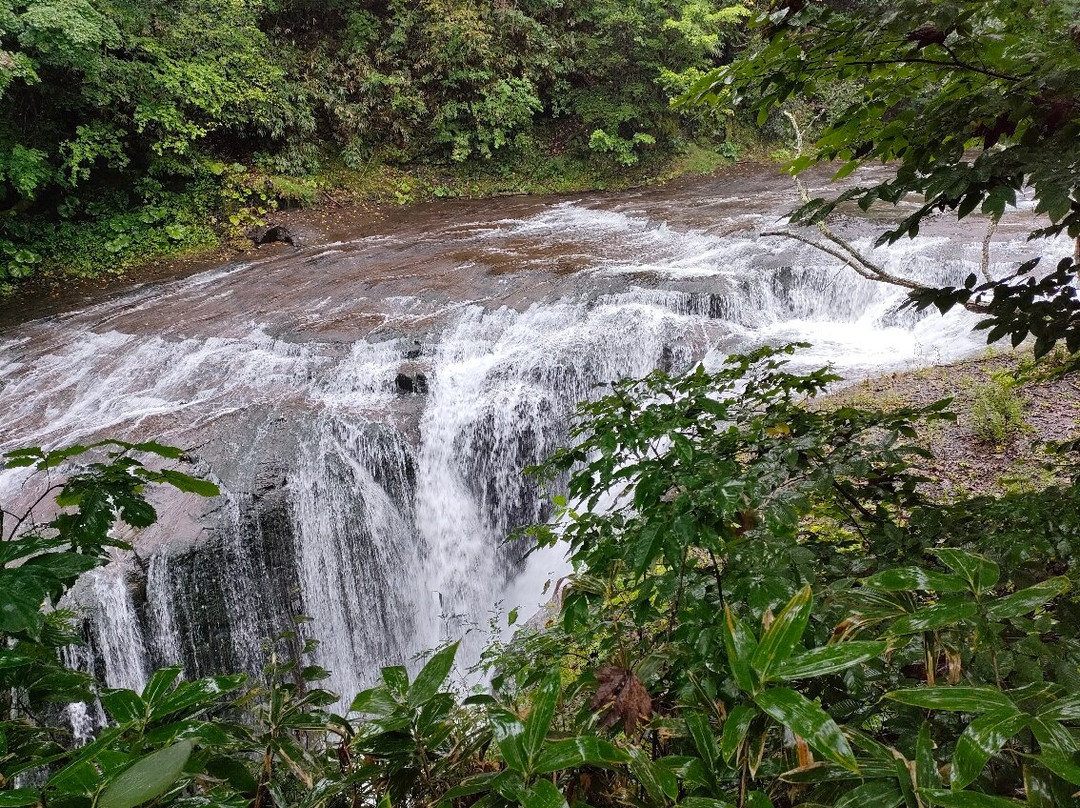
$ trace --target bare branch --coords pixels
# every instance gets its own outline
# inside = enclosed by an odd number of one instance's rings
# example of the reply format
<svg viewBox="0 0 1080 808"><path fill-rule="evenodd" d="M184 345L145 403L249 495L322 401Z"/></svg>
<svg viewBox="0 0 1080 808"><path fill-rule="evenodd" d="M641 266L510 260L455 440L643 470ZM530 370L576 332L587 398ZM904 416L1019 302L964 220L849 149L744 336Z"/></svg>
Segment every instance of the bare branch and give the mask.
<svg viewBox="0 0 1080 808"><path fill-rule="evenodd" d="M16 521L9 534L7 540L13 540L17 534L18 530L27 519L32 517L35 509L53 492L62 488L61 484L57 483L49 487Z"/></svg>
<svg viewBox="0 0 1080 808"><path fill-rule="evenodd" d="M986 282L994 281L989 272L991 240L998 224L996 219L991 218L985 235L982 244L981 272L983 277Z"/></svg>
<svg viewBox="0 0 1080 808"><path fill-rule="evenodd" d="M847 241L833 232L823 220L814 225L825 240L832 243L834 247L790 230L763 231L760 235L764 237L785 237L804 243L840 260L862 277L912 290L925 290L934 288L920 282L891 273L882 266L869 259ZM803 150L803 138L800 126L792 113L786 110L781 113L787 117L793 128L796 140L796 157L800 156ZM796 174L793 179L804 204L810 202L810 195L804 183ZM988 311L988 307L976 302L969 302L962 305L970 311L984 313ZM988 241L994 230L991 229L984 244L984 276L988 271Z"/></svg>

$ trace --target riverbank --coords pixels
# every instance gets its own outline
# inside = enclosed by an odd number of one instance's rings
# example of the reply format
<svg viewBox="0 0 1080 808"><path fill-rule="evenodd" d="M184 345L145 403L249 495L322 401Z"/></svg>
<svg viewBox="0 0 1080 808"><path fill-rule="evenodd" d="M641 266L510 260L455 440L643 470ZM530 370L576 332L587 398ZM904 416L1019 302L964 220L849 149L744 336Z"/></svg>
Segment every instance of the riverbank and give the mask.
<svg viewBox="0 0 1080 808"><path fill-rule="evenodd" d="M532 174L483 173L470 166L377 166L366 172L336 171L319 178L300 198L290 198L245 228L245 233L257 233L278 225L287 229L301 248L359 235L382 220L397 218L416 207L450 200L475 201L520 197L546 197L556 201L569 195L602 194L658 186L675 189L708 176L731 177L742 184L750 174L780 176L780 160L771 160L762 147L749 152L746 159L735 160L702 146L694 146L662 163L609 172L581 171L542 179ZM129 264L118 263L91 275L84 272L70 274L55 266L5 291L0 283L0 331L21 322L53 315L115 296L143 284L183 278L230 262L255 260L293 251L294 247L282 242L259 245L245 234L221 231L213 241L198 247L174 248Z"/></svg>
<svg viewBox="0 0 1080 808"><path fill-rule="evenodd" d="M1073 374L1061 377L1055 373L1066 359L1061 352L1035 364L1029 349L1002 351L991 349L979 356L902 373L892 373L870 378L830 395L823 405L829 408L851 406L887 408L924 406L949 397L956 422L939 421L921 426L918 443L931 454L922 467L934 496L946 501L975 496L997 496L1038 491L1056 483L1066 483L1074 470L1062 456L1046 450L1051 444L1080 438L1080 385Z"/></svg>
<svg viewBox="0 0 1080 808"><path fill-rule="evenodd" d="M24 320L27 309L40 318L74 301L78 304L135 284L180 277L234 260L242 260L265 252L250 236L272 226L285 226L296 233L297 241L313 243L333 216L354 219L380 215L384 209L450 199L480 200L509 196L551 196L555 194L613 191L664 184L676 178L705 176L735 166L734 153L693 144L665 159L628 166L569 159L553 163L510 164L474 162L450 165L418 164L405 165L373 164L357 171L339 165L316 176L288 177L241 172L221 185L235 185L216 206L207 206L204 200L191 200L191 218L185 239L140 238L140 224L103 245L92 243L104 237L89 225L71 235L56 256L42 255L36 272L20 283L0 283L0 327L13 320Z"/></svg>

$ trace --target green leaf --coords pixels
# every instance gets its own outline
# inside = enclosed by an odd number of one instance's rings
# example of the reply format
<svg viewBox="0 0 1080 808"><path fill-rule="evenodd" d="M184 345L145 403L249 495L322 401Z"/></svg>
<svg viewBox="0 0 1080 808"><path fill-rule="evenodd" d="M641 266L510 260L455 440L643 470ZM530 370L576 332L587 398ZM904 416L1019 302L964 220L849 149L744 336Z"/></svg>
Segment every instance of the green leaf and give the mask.
<svg viewBox="0 0 1080 808"><path fill-rule="evenodd" d="M942 779L933 752L933 744L930 733L930 722L923 722L919 732L916 747L916 757L915 762L916 782L917 788L942 788Z"/></svg>
<svg viewBox="0 0 1080 808"><path fill-rule="evenodd" d="M455 800L461 797L470 796L492 790L494 780L504 772L485 772L469 777L463 780L456 786L447 791L442 798L443 802Z"/></svg>
<svg viewBox="0 0 1080 808"><path fill-rule="evenodd" d="M904 797L895 781L885 780L874 780L851 789L838 798L834 804L833 808L894 808L904 802Z"/></svg>
<svg viewBox="0 0 1080 808"><path fill-rule="evenodd" d="M0 648L0 670L22 667L33 664L39 661L36 657L23 655L9 650Z"/></svg>
<svg viewBox="0 0 1080 808"><path fill-rule="evenodd" d="M190 682L181 682L171 691L159 697L158 702L151 708L151 717L156 721L179 711L205 707L219 700L222 696L239 688L246 680L246 676L242 674L206 677Z"/></svg>
<svg viewBox="0 0 1080 808"><path fill-rule="evenodd" d="M738 705L731 710L724 723L721 739L721 753L724 759L729 765L733 765L738 751L746 737L747 733L754 718L758 714L757 710L745 705Z"/></svg>
<svg viewBox="0 0 1080 808"><path fill-rule="evenodd" d="M729 665L738 686L745 691L753 693L757 688L758 683L751 669L750 661L757 648L757 642L748 628L734 614L728 606L724 613L723 639Z"/></svg>
<svg viewBox="0 0 1080 808"><path fill-rule="evenodd" d="M527 762L522 742L522 737L525 732L525 726L518 717L504 710L495 710L488 714L496 743L504 760L510 768L520 772L528 772Z"/></svg>
<svg viewBox="0 0 1080 808"><path fill-rule="evenodd" d="M763 636L751 659L752 666L760 674L762 683L768 680L774 668L788 658L801 639L808 622L813 600L810 586L806 585L793 596L777 616Z"/></svg>
<svg viewBox="0 0 1080 808"><path fill-rule="evenodd" d="M137 443L131 446L132 449L140 452L154 454L167 459L181 459L184 455L184 451L178 447L162 444L155 441Z"/></svg>
<svg viewBox="0 0 1080 808"><path fill-rule="evenodd" d="M542 750L536 760L533 770L535 774L542 774L582 765L601 766L609 766L629 761L629 755L606 740L591 736L579 736L548 743Z"/></svg>
<svg viewBox="0 0 1080 808"><path fill-rule="evenodd" d="M390 716L401 706L393 698L385 686L378 686L361 692L357 695L350 706L350 712L369 714L381 716Z"/></svg>
<svg viewBox="0 0 1080 808"><path fill-rule="evenodd" d="M178 666L174 666L160 669L153 674L143 690L142 698L145 703L154 706L168 693L169 689L180 676L182 669Z"/></svg>
<svg viewBox="0 0 1080 808"><path fill-rule="evenodd" d="M433 655L417 675L415 680L407 690L407 701L410 706L417 707L424 704L437 694L444 684L453 666L459 643L455 642Z"/></svg>
<svg viewBox="0 0 1080 808"><path fill-rule="evenodd" d="M656 520L648 524L632 538L633 562L633 569L636 575L641 575L655 561L660 544L663 525L660 521ZM638 491L644 490L644 486L639 486Z"/></svg>
<svg viewBox="0 0 1080 808"><path fill-rule="evenodd" d="M540 779L527 792L521 800L522 808L567 808L567 802L561 791L549 780Z"/></svg>
<svg viewBox="0 0 1080 808"><path fill-rule="evenodd" d="M863 585L886 591L913 591L958 592L967 589L966 579L957 575L943 573L918 567L903 567L883 571L863 580Z"/></svg>
<svg viewBox="0 0 1080 808"><path fill-rule="evenodd" d="M1041 716L1029 719L1029 726L1040 747L1038 758L1045 767L1064 780L1075 785L1080 785L1080 754L1078 754L1078 744L1071 731L1055 721L1045 719Z"/></svg>
<svg viewBox="0 0 1080 808"><path fill-rule="evenodd" d="M491 781L491 787L494 792L513 803L522 803L526 797L527 789L524 781L518 772L511 770L505 770ZM498 801L493 801L488 805L499 805Z"/></svg>
<svg viewBox="0 0 1080 808"><path fill-rule="evenodd" d="M1011 737L1027 725L1027 716L1014 708L1002 708L984 714L975 719L958 739L953 757L950 779L951 786L955 789L962 789L975 780L993 755L997 754Z"/></svg>
<svg viewBox="0 0 1080 808"><path fill-rule="evenodd" d="M4 592L4 598L0 602L0 633L15 634L23 633L37 641L46 622L42 610L47 593L38 580L31 575L18 569L0 570L0 592Z"/></svg>
<svg viewBox="0 0 1080 808"><path fill-rule="evenodd" d="M895 620L889 628L888 633L892 635L906 635L939 629L972 619L978 614L979 608L975 602L968 601L955 603L939 603L919 609L914 613Z"/></svg>
<svg viewBox="0 0 1080 808"><path fill-rule="evenodd" d="M907 705L927 709L977 713L1005 709L1017 709L1009 697L993 687L942 686L918 688L891 692L884 697Z"/></svg>
<svg viewBox="0 0 1080 808"><path fill-rule="evenodd" d="M98 556L71 552L58 552L38 555L27 560L23 566L31 568L39 568L45 570L51 575L62 581L73 580L83 573L100 566L103 562Z"/></svg>
<svg viewBox="0 0 1080 808"><path fill-rule="evenodd" d="M1039 766L1025 761L1023 768L1024 791L1029 808L1056 808L1059 803L1054 800L1054 781L1050 772Z"/></svg>
<svg viewBox="0 0 1080 808"><path fill-rule="evenodd" d="M30 788L17 788L12 790L0 791L0 808L21 808L24 806L31 806L40 804L39 793L36 789Z"/></svg>
<svg viewBox="0 0 1080 808"><path fill-rule="evenodd" d="M754 699L761 710L780 723L805 739L809 745L829 760L853 771L860 770L855 757L847 741L836 722L820 707L795 691L787 688L774 688L758 694Z"/></svg>
<svg viewBox="0 0 1080 808"><path fill-rule="evenodd" d="M693 790L698 788L711 789L715 782L715 777L707 771L706 765L700 757L672 755L660 758L656 761L657 765L673 773L681 783L684 791Z"/></svg>
<svg viewBox="0 0 1080 808"><path fill-rule="evenodd" d="M746 808L775 808L774 804L766 792L759 790L754 790L747 793Z"/></svg>
<svg viewBox="0 0 1080 808"><path fill-rule="evenodd" d="M941 548L933 551L940 561L951 569L963 576L969 583L973 592L979 594L991 588L998 582L1000 575L1000 568L996 563L980 555L953 548Z"/></svg>
<svg viewBox="0 0 1080 808"><path fill-rule="evenodd" d="M675 800L678 795L678 779L674 773L653 763L639 748L631 748L629 752L630 758L629 767L631 772L656 804L662 805Z"/></svg>
<svg viewBox="0 0 1080 808"><path fill-rule="evenodd" d="M525 755L530 764L534 763L545 742L561 694L561 677L557 669L549 674L534 691L531 710L525 721L525 730L521 740Z"/></svg>
<svg viewBox="0 0 1080 808"><path fill-rule="evenodd" d="M919 789L918 793L923 799L931 804L945 808L1018 808L1025 804L1014 800L968 791L951 791L932 789Z"/></svg>
<svg viewBox="0 0 1080 808"><path fill-rule="evenodd" d="M735 808L732 804L718 799L695 796L691 796L683 798L678 804L679 808Z"/></svg>
<svg viewBox="0 0 1080 808"><path fill-rule="evenodd" d="M98 808L134 808L159 796L169 789L179 777L190 756L194 746L193 741L185 740L140 758L110 781L101 793L97 802Z"/></svg>
<svg viewBox="0 0 1080 808"><path fill-rule="evenodd" d="M125 724L141 720L147 715L147 705L139 695L133 691L125 689L107 689L102 691L100 698L102 705L119 724Z"/></svg>
<svg viewBox="0 0 1080 808"><path fill-rule="evenodd" d="M215 483L173 470L164 470L160 473L163 480L182 492L195 494L205 497L212 497L220 495L220 489Z"/></svg>
<svg viewBox="0 0 1080 808"><path fill-rule="evenodd" d="M814 677L834 673L880 656L884 653L888 646L887 641L853 641L818 647L786 659L775 671L774 678L787 680Z"/></svg>
<svg viewBox="0 0 1080 808"><path fill-rule="evenodd" d="M1019 617L1038 609L1046 603L1069 591L1071 584L1067 577L1061 576L1045 580L1032 586L1018 591L1010 595L994 600L987 605L986 610L988 616L995 619L1005 619Z"/></svg>
<svg viewBox="0 0 1080 808"><path fill-rule="evenodd" d="M1037 712L1038 718L1053 721L1073 721L1080 720L1080 693L1074 693L1048 704Z"/></svg>
<svg viewBox="0 0 1080 808"><path fill-rule="evenodd" d="M225 756L214 756L208 760L205 768L207 772L213 776L225 781L236 790L242 794L253 795L259 785L245 761Z"/></svg>
<svg viewBox="0 0 1080 808"><path fill-rule="evenodd" d="M684 717L687 728L693 740L698 753L709 769L712 770L720 753L708 716L699 712L687 712Z"/></svg>

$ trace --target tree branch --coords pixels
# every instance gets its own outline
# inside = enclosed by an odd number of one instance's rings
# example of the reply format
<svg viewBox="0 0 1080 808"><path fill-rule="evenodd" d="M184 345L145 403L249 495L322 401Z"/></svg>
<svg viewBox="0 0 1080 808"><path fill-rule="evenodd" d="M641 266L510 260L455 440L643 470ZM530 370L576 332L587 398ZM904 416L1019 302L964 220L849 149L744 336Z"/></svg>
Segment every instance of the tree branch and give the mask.
<svg viewBox="0 0 1080 808"><path fill-rule="evenodd" d="M996 219L991 218L985 235L982 244L981 272L983 277L986 282L994 281L989 272L991 239L996 229L998 223Z"/></svg>
<svg viewBox="0 0 1080 808"><path fill-rule="evenodd" d="M843 66L850 66L884 67L911 63L924 64L953 69L961 69L1009 82L1021 82L1023 78L986 69L961 61L946 61L930 59L922 57L901 57L893 59L877 60L858 60L844 61ZM835 65L823 65L805 68L811 72L836 71Z"/></svg>
<svg viewBox="0 0 1080 808"><path fill-rule="evenodd" d="M836 246L834 247L798 233L788 230L763 231L761 237L785 237L804 243L838 259L851 268L862 277L916 291L935 288L892 273L880 265L872 261L845 240L834 233L822 220L815 225L822 237ZM785 109L782 114L787 117L793 128L796 140L796 157L800 156L803 150L803 138L801 130L793 114ZM810 201L809 191L796 174L793 179L804 205ZM990 310L984 305L974 301L963 304L967 310L984 314ZM987 271L988 257L984 257L984 275ZM988 243L984 243L984 256L988 256ZM987 238L993 233L992 228Z"/></svg>

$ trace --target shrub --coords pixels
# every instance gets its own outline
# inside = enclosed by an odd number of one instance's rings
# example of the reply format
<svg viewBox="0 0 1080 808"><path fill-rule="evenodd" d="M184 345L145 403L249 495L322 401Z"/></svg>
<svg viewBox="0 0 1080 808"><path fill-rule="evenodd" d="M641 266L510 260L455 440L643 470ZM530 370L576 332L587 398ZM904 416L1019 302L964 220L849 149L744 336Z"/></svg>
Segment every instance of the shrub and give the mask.
<svg viewBox="0 0 1080 808"><path fill-rule="evenodd" d="M1000 447L1011 443L1025 427L1023 402L1016 392L1016 380L1007 374L994 373L989 380L975 388L971 410L972 430L977 437Z"/></svg>

